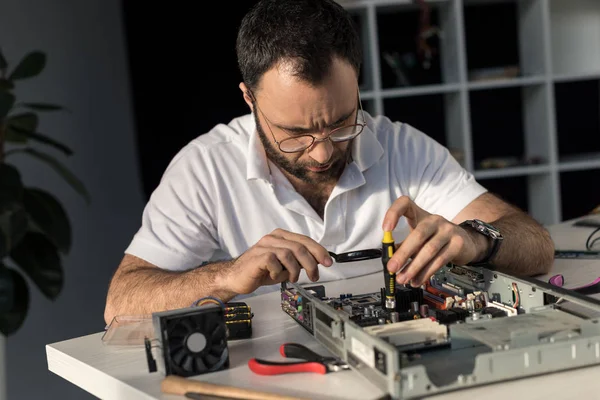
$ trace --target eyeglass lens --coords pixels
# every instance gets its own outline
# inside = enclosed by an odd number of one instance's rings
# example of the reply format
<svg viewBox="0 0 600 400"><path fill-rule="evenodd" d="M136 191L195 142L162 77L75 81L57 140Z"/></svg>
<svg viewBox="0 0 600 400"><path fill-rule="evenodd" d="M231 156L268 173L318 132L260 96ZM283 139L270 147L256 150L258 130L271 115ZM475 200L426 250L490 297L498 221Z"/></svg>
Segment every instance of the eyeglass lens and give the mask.
<svg viewBox="0 0 600 400"><path fill-rule="evenodd" d="M307 135L301 135L303 136L291 137L280 141L280 146L281 150L291 152L303 150L311 146L314 140L313 136ZM362 131L363 127L360 125L356 125L352 126L344 127L333 132L328 138L335 142L349 140L358 135Z"/></svg>

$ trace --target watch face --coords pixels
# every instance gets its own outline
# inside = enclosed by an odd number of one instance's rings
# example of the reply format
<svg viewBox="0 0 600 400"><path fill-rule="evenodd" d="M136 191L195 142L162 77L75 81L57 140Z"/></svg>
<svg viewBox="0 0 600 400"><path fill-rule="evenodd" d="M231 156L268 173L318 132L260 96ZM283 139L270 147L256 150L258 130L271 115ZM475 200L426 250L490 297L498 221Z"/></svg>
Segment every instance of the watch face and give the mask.
<svg viewBox="0 0 600 400"><path fill-rule="evenodd" d="M503 237L500 233L496 228L489 224L483 221L476 219L474 219L471 224L474 228L483 234L484 234L493 238L501 239Z"/></svg>

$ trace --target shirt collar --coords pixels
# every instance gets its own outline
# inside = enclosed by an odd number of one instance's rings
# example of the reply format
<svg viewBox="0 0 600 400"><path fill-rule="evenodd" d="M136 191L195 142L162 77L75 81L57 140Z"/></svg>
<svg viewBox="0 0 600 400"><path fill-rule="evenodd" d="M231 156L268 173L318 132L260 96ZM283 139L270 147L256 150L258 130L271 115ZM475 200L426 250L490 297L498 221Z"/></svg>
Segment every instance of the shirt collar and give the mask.
<svg viewBox="0 0 600 400"><path fill-rule="evenodd" d="M367 124L359 136L354 140L352 152L352 156L353 160L356 164L361 172L365 171L378 161L384 155L384 150L377 137L370 127L373 125L372 117L365 111L365 117Z"/></svg>
<svg viewBox="0 0 600 400"><path fill-rule="evenodd" d="M261 141L258 136L255 123L255 119L252 117L249 122L247 129L249 133L248 154L246 165L247 175L247 180L262 179L270 182L270 173L267 156Z"/></svg>
<svg viewBox="0 0 600 400"><path fill-rule="evenodd" d="M384 151L375 134L370 127L372 120L371 116L365 112L367 123L362 133L354 140L352 152L352 159L356 164L360 171L363 172L377 162L383 155ZM250 118L248 129L249 134L247 166L247 180L261 179L271 182L269 164L268 159L262 143L259 139L255 124L254 118Z"/></svg>

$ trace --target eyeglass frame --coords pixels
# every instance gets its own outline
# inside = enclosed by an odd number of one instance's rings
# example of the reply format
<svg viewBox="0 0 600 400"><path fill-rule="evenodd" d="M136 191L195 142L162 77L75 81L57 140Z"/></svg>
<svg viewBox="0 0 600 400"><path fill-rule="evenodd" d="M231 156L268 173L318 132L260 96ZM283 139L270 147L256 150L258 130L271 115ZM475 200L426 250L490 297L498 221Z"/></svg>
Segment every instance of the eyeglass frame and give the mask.
<svg viewBox="0 0 600 400"><path fill-rule="evenodd" d="M265 120L275 142L277 144L280 151L287 154L302 152L311 147L316 143L328 140L338 143L353 140L361 134L366 126L366 122L360 123L356 122L352 124L343 126L333 129L322 139L317 139L314 135L310 134L293 135L282 129L290 138L283 139L280 143L276 138L270 125L270 121L258 106L256 97L254 96L253 92L248 89L248 93L253 100L253 103ZM310 144L300 150L288 151L281 149L281 142L291 139L298 138L301 137L311 137L312 140ZM360 131L351 138L335 141L331 139L331 135L337 131L356 126L360 126ZM361 114L362 120L365 121L364 112L360 95L360 90L357 90L357 92L359 103L359 107ZM358 112L355 120L358 121Z"/></svg>

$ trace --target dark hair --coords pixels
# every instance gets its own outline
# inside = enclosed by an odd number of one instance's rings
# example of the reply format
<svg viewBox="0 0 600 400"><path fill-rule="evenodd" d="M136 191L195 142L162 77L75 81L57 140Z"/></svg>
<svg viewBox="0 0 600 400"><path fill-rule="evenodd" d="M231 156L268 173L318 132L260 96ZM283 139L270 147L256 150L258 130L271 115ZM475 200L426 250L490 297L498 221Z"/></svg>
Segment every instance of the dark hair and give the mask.
<svg viewBox="0 0 600 400"><path fill-rule="evenodd" d="M314 85L320 83L330 70L334 55L337 56L351 64L359 76L362 58L362 51L359 36L350 14L339 4L332 0L260 0L243 18L238 34L236 46L238 64L243 80L251 90L256 89L264 73L283 60L293 61L294 73L297 77Z"/></svg>

